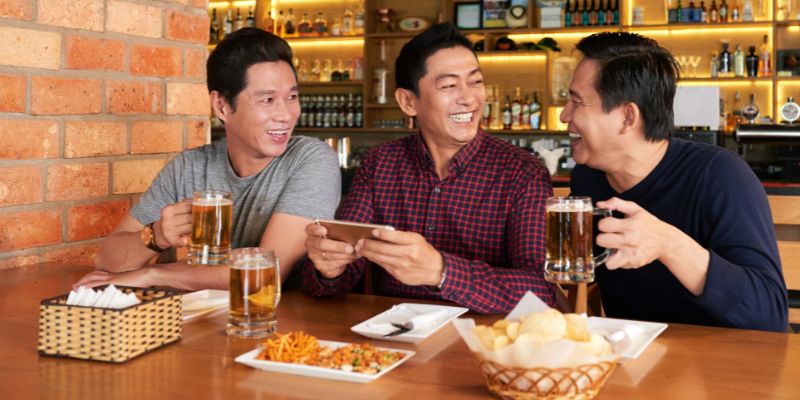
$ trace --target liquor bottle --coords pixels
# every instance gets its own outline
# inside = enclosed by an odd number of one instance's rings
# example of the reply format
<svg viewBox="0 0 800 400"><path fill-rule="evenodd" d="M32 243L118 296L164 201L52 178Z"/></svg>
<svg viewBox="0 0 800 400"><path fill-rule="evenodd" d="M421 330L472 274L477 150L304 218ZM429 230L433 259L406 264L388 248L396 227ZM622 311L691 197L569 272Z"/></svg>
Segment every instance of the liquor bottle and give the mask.
<svg viewBox="0 0 800 400"><path fill-rule="evenodd" d="M733 22L739 22L740 12L738 5L735 0L734 0L731 6L729 7L730 19Z"/></svg>
<svg viewBox="0 0 800 400"><path fill-rule="evenodd" d="M740 95L740 91L737 90L734 95L734 101L733 106L730 113L728 113L727 117L726 130L725 128L726 133L733 133L739 121L739 116L741 115L741 111L739 107Z"/></svg>
<svg viewBox="0 0 800 400"><path fill-rule="evenodd" d="M727 3L726 5L726 0L721 0L721 4L719 8L719 22L725 23L728 22L728 17L729 17L728 13L729 9Z"/></svg>
<svg viewBox="0 0 800 400"><path fill-rule="evenodd" d="M333 22L331 25L330 32L331 36L341 36L342 34L342 24L340 19L338 18L334 18Z"/></svg>
<svg viewBox="0 0 800 400"><path fill-rule="evenodd" d="M341 60L338 60L337 66L333 68L333 71L331 72L330 81L335 82L343 81L342 80L342 64Z"/></svg>
<svg viewBox="0 0 800 400"><path fill-rule="evenodd" d="M329 96L330 100L326 109L326 113L324 120L327 124L326 126L324 122L324 127L331 127L335 128L338 124L338 105L337 96L333 95L334 96Z"/></svg>
<svg viewBox="0 0 800 400"><path fill-rule="evenodd" d="M349 92L348 97L346 114L345 125L347 127L354 127L354 122L355 122L354 118L355 114L354 105L353 94Z"/></svg>
<svg viewBox="0 0 800 400"><path fill-rule="evenodd" d="M732 61L730 52L728 50L729 45L727 41L722 41L722 51L720 54L720 60L719 58L720 64L719 71L721 76L726 77L731 75L732 71Z"/></svg>
<svg viewBox="0 0 800 400"><path fill-rule="evenodd" d="M285 18L283 10L280 10L276 19L275 26L275 34L279 36L280 37L285 37L286 35L285 24Z"/></svg>
<svg viewBox="0 0 800 400"><path fill-rule="evenodd" d="M529 96L526 93L524 100L522 104L521 119L521 123L522 129L530 129L530 111L531 105Z"/></svg>
<svg viewBox="0 0 800 400"><path fill-rule="evenodd" d="M306 127L315 127L316 107L316 96L310 95L308 98L307 117Z"/></svg>
<svg viewBox="0 0 800 400"><path fill-rule="evenodd" d="M267 13L267 17L265 18L264 25L264 29L269 32L277 35L276 26L276 20L274 19L272 11L271 10Z"/></svg>
<svg viewBox="0 0 800 400"><path fill-rule="evenodd" d="M609 0L609 5L606 16L605 20L607 25L614 25L618 24L618 0Z"/></svg>
<svg viewBox="0 0 800 400"><path fill-rule="evenodd" d="M759 75L766 77L772 76L772 51L769 45L768 39L768 35L764 35L763 42L759 48L759 53L760 57L759 64Z"/></svg>
<svg viewBox="0 0 800 400"><path fill-rule="evenodd" d="M255 27L255 22L254 11L253 6L249 7L248 16L245 22L245 26L250 27Z"/></svg>
<svg viewBox="0 0 800 400"><path fill-rule="evenodd" d="M541 116L542 108L540 103L538 99L538 92L534 92L533 100L530 106L530 119L529 126L530 124L530 129L535 130L539 130L541 127Z"/></svg>
<svg viewBox="0 0 800 400"><path fill-rule="evenodd" d="M512 119L511 115L511 111L510 100L509 96L506 96L502 114L503 122L503 129L508 130L511 128L511 123L512 125L511 119Z"/></svg>
<svg viewBox="0 0 800 400"><path fill-rule="evenodd" d="M343 94L339 96L339 103L340 103L338 111L338 127L342 128L347 126L348 104L344 95Z"/></svg>
<svg viewBox="0 0 800 400"><path fill-rule="evenodd" d="M324 126L325 109L326 105L324 96L320 95L317 99L317 104L315 120L315 127L320 128Z"/></svg>
<svg viewBox="0 0 800 400"><path fill-rule="evenodd" d="M297 30L298 36L303 37L307 37L312 35L313 31L312 24L308 17L308 13L303 13L302 17L297 26Z"/></svg>
<svg viewBox="0 0 800 400"><path fill-rule="evenodd" d="M332 61L330 59L326 59L323 63L320 72L320 82L331 82L332 78L333 69L332 65Z"/></svg>
<svg viewBox="0 0 800 400"><path fill-rule="evenodd" d="M703 22L702 21L702 3L701 1L701 6L693 7L692 10L692 22L697 23ZM694 4L691 5L694 6Z"/></svg>
<svg viewBox="0 0 800 400"><path fill-rule="evenodd" d="M354 111L354 126L359 128L363 126L363 105L362 98L361 94L356 94L356 101Z"/></svg>
<svg viewBox="0 0 800 400"><path fill-rule="evenodd" d="M745 58L744 54L741 49L741 45L737 43L733 56L733 61L734 77L745 77Z"/></svg>
<svg viewBox="0 0 800 400"><path fill-rule="evenodd" d="M243 27L244 25L244 20L243 20L241 15L240 8L237 8L236 13L237 13L237 17L236 18L233 22L232 31L237 31Z"/></svg>
<svg viewBox="0 0 800 400"><path fill-rule="evenodd" d="M600 4L599 9L597 15L597 25L598 25L602 26L607 24L606 22L606 18L608 7L608 0L599 0Z"/></svg>
<svg viewBox="0 0 800 400"><path fill-rule="evenodd" d="M344 67L342 71L342 81L351 81L352 75L351 71L352 69L352 65L351 61L347 60Z"/></svg>
<svg viewBox="0 0 800 400"><path fill-rule="evenodd" d="M712 0L711 5L709 11L709 22L714 23L718 23L719 21L719 12L715 0Z"/></svg>
<svg viewBox="0 0 800 400"><path fill-rule="evenodd" d="M616 0L615 6L613 10L613 25L618 25L620 24L619 7L619 0Z"/></svg>
<svg viewBox="0 0 800 400"><path fill-rule="evenodd" d="M213 45L218 43L219 39L219 22L217 16L217 9L213 7L212 12L209 35L209 44Z"/></svg>
<svg viewBox="0 0 800 400"><path fill-rule="evenodd" d="M342 35L354 35L354 20L353 13L348 5L348 7L345 10L344 16L342 22Z"/></svg>
<svg viewBox="0 0 800 400"><path fill-rule="evenodd" d="M718 57L718 53L715 51L711 53L710 66L710 77L713 78L717 78L719 77L720 65Z"/></svg>
<svg viewBox="0 0 800 400"><path fill-rule="evenodd" d="M701 14L699 23L700 22L707 23L709 22L709 14L707 9L704 3L704 1L701 1L701 5L700 10Z"/></svg>
<svg viewBox="0 0 800 400"><path fill-rule="evenodd" d="M373 71L373 101L378 104L386 104L388 101L388 77L389 71L386 62L386 40L380 40L379 44L380 48L380 61L378 66Z"/></svg>
<svg viewBox="0 0 800 400"><path fill-rule="evenodd" d="M755 102L755 96L752 92L750 96L750 101L743 107L741 111L741 115L747 120L750 125L755 123L760 111Z"/></svg>
<svg viewBox="0 0 800 400"><path fill-rule="evenodd" d="M491 129L497 130L502 129L502 114L500 94L500 90L499 86L495 85L492 88L492 101L491 118L490 125Z"/></svg>
<svg viewBox="0 0 800 400"><path fill-rule="evenodd" d="M298 127L306 127L308 122L308 96L304 95L301 95L300 98L301 112L297 124Z"/></svg>
<svg viewBox="0 0 800 400"><path fill-rule="evenodd" d="M595 0L591 0L588 16L588 25L591 26L596 26L597 24L598 16L598 12Z"/></svg>
<svg viewBox="0 0 800 400"><path fill-rule="evenodd" d="M354 31L356 35L364 35L365 31L366 19L366 12L361 1L359 1L357 8L354 15Z"/></svg>
<svg viewBox="0 0 800 400"><path fill-rule="evenodd" d="M490 87L485 101L483 107L482 114L481 125L484 130L488 130L492 128L490 124L491 120L492 106L493 98L492 100L493 92Z"/></svg>
<svg viewBox="0 0 800 400"><path fill-rule="evenodd" d="M522 106L521 99L521 91L519 87L515 87L515 94L511 106L511 129L518 130L522 129L521 110Z"/></svg>
<svg viewBox="0 0 800 400"><path fill-rule="evenodd" d="M309 81L312 82L319 82L321 78L321 63L319 59L314 59L312 63L312 66L311 71L309 77Z"/></svg>
<svg viewBox="0 0 800 400"><path fill-rule="evenodd" d="M574 1L570 0L567 0L564 10L564 27L568 27L572 26L572 14L574 5Z"/></svg>
<svg viewBox="0 0 800 400"><path fill-rule="evenodd" d="M742 11L742 15L741 17L743 22L750 22L754 21L754 15L753 11L752 2L751 0L745 0L744 3Z"/></svg>
<svg viewBox="0 0 800 400"><path fill-rule="evenodd" d="M224 34L223 38L228 36L229 34L233 32L233 27L232 10L228 8L226 18L224 22L223 29L223 34Z"/></svg>
<svg viewBox="0 0 800 400"><path fill-rule="evenodd" d="M326 36L328 33L328 26L327 21L323 17L323 12L318 12L315 20L313 24L313 31L319 36Z"/></svg>
<svg viewBox="0 0 800 400"><path fill-rule="evenodd" d="M756 55L756 50L755 46L749 46L749 53L746 57L745 62L746 62L747 76L750 77L755 77L758 75L759 59L758 55Z"/></svg>
<svg viewBox="0 0 800 400"><path fill-rule="evenodd" d="M589 10L587 2L589 0L583 0L583 4L581 14L581 26L589 26Z"/></svg>
<svg viewBox="0 0 800 400"><path fill-rule="evenodd" d="M574 0L575 4L573 9L572 22L572 26L582 26L582 7L578 0Z"/></svg>
<svg viewBox="0 0 800 400"><path fill-rule="evenodd" d="M289 8L288 14L284 20L284 28L286 37L297 37L298 33L297 30L297 26L293 12L293 8Z"/></svg>
<svg viewBox="0 0 800 400"><path fill-rule="evenodd" d="M667 8L668 14L668 24L677 23L677 8L673 6L673 2L672 0L668 0Z"/></svg>

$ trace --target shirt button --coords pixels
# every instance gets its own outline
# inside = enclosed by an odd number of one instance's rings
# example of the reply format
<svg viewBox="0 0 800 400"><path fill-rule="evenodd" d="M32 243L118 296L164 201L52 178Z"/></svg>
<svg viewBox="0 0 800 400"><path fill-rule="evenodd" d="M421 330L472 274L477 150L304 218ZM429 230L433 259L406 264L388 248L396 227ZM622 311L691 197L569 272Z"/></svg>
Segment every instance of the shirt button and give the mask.
<svg viewBox="0 0 800 400"><path fill-rule="evenodd" d="M439 187L435 187L434 190L435 193L441 193L442 189Z"/></svg>
<svg viewBox="0 0 800 400"><path fill-rule="evenodd" d="M427 225L427 230L429 231L433 231L435 230L435 226L431 225L429 225L428 227Z"/></svg>

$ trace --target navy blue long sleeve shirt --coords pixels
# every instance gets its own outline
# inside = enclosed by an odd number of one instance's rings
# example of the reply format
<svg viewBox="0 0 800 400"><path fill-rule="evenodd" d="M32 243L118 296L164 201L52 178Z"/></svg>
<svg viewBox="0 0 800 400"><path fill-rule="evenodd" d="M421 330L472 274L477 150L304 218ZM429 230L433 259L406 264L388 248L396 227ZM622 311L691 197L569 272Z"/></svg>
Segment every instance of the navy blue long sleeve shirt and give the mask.
<svg viewBox="0 0 800 400"><path fill-rule="evenodd" d="M591 196L593 203L615 197L634 202L661 220L680 229L711 253L705 287L701 296L690 293L661 262L657 261L637 269L609 270L603 266L596 269L596 278L600 286L604 308L609 317L742 328L785 332L787 327L787 292L781 269L770 209L764 188L747 164L735 153L718 147L675 139L671 139L665 156L651 173L637 185L620 194L610 186L604 172L582 165L575 166L571 181L572 195Z"/></svg>

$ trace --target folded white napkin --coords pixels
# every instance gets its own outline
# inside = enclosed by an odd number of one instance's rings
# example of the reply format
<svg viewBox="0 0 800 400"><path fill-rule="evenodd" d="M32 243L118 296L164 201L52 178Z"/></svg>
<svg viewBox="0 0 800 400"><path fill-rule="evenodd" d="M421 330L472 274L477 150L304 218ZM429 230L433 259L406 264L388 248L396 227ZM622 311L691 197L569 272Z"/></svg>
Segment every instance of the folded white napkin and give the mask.
<svg viewBox="0 0 800 400"><path fill-rule="evenodd" d="M616 354L620 354L639 345L644 336L644 330L641 326L633 324L627 324L618 330L605 332L601 332L611 345L613 350Z"/></svg>
<svg viewBox="0 0 800 400"><path fill-rule="evenodd" d="M430 328L440 323L449 317L448 309L440 309L426 313L418 313L404 305L394 305L380 320L366 323L364 328L379 334L387 334L399 329L391 324L393 323L400 324L411 324L412 329L409 333L422 331Z"/></svg>
<svg viewBox="0 0 800 400"><path fill-rule="evenodd" d="M76 290L71 291L65 304L91 307L119 309L138 304L141 302L133 292L127 294L119 290L114 285L110 285L102 291L96 291L92 289L81 286Z"/></svg>

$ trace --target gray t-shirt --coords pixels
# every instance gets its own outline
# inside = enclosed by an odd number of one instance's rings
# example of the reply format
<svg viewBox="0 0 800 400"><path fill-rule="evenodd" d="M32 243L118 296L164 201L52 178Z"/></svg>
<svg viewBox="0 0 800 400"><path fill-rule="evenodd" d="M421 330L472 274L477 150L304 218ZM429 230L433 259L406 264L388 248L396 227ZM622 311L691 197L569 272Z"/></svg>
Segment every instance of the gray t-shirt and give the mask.
<svg viewBox="0 0 800 400"><path fill-rule="evenodd" d="M328 145L315 138L296 136L290 138L285 153L275 158L261 172L245 178L238 177L229 163L226 138L200 148L184 151L169 162L130 211L130 215L145 225L160 219L161 211L164 207L192 197L194 191L207 190L217 190L231 192L234 202L233 213L232 248L258 246L270 216L274 213L283 213L312 219L317 218L332 219L340 198L341 180L337 156Z"/></svg>

